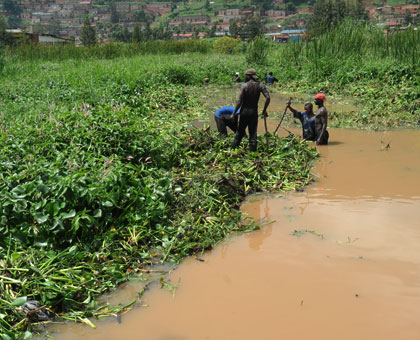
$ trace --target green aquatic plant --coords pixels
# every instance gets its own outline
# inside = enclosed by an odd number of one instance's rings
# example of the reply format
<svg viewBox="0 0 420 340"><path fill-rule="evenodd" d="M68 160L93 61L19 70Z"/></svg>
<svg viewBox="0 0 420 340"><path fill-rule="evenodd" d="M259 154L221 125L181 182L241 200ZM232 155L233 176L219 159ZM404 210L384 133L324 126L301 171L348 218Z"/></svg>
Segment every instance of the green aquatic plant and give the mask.
<svg viewBox="0 0 420 340"><path fill-rule="evenodd" d="M151 264L171 261L176 263L186 256L209 249L229 235L256 228L240 222L239 206L245 196L254 192L289 190L309 182L311 162L317 157L316 151L292 136L280 139L270 136L270 153L260 139L257 153L248 153L246 144L233 152L229 150L229 141L220 139L215 131L192 128L191 124L195 119L206 115L195 96L184 84L196 84L205 71L217 72L222 69L215 58L211 60L207 69L200 64L181 66L176 60L159 62L156 58L91 61L81 65L71 60L19 65L22 69L5 75L0 85L2 117L0 125L0 302L0 332L3 339L14 339L31 335L33 323L21 302L33 300L58 318L95 324L89 317L99 318L124 312L132 306L97 306L96 297L114 288ZM176 75L168 81L169 74Z"/></svg>

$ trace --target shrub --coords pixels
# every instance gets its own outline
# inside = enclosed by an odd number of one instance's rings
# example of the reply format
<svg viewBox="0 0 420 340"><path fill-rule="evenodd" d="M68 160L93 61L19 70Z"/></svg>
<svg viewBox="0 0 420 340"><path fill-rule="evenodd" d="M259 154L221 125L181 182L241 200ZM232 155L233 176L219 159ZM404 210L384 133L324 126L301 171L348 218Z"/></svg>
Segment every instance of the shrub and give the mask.
<svg viewBox="0 0 420 340"><path fill-rule="evenodd" d="M224 37L219 39L215 42L214 47L215 51L220 52L218 53L232 54L235 48L239 43L239 39L237 39L229 37Z"/></svg>
<svg viewBox="0 0 420 340"><path fill-rule="evenodd" d="M267 64L267 60L268 52L270 45L268 41L267 41L262 37L257 37L250 43L247 49L246 59L248 63L255 64L263 65Z"/></svg>

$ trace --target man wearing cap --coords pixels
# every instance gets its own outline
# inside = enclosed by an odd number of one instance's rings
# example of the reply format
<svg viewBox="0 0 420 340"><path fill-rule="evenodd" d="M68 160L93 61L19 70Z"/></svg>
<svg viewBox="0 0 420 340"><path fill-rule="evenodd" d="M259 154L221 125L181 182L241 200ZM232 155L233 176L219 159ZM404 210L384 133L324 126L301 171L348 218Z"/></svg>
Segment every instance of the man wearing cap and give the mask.
<svg viewBox="0 0 420 340"><path fill-rule="evenodd" d="M249 137L249 143L250 151L257 151L257 137L258 115L258 103L261 92L266 98L262 115L267 116L266 110L270 102L270 95L264 84L258 80L255 69L250 69L245 72L245 83L241 85L241 89L239 98L234 110L234 115L240 108L240 115L238 129L236 132L232 146L233 149L240 145L241 141L245 134L246 127L248 127Z"/></svg>
<svg viewBox="0 0 420 340"><path fill-rule="evenodd" d="M314 102L318 107L315 117L315 141L317 145L328 145L329 134L327 130L328 113L326 107L325 109L324 102L326 101L325 94L321 93L316 94Z"/></svg>
<svg viewBox="0 0 420 340"><path fill-rule="evenodd" d="M234 116L233 114L235 107L233 106L224 106L216 110L214 115L218 131L222 137L227 137L227 127L229 127L233 132L237 132L238 120L238 115L240 111L238 109L238 111Z"/></svg>

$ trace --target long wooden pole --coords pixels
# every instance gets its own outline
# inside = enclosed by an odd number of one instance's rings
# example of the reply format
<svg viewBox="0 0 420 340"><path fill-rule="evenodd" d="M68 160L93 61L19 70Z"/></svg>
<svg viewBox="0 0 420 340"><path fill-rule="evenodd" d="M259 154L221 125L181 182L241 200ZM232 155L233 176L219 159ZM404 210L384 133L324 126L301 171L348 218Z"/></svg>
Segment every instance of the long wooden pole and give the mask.
<svg viewBox="0 0 420 340"><path fill-rule="evenodd" d="M269 141L268 130L266 118L267 115L265 111L264 113L264 117L265 133L266 138L267 154L269 150Z"/></svg>
<svg viewBox="0 0 420 340"><path fill-rule="evenodd" d="M286 105L285 109L281 118L274 132L274 136L276 134L284 118L287 111L287 109L291 103L292 99L290 96L289 100Z"/></svg>

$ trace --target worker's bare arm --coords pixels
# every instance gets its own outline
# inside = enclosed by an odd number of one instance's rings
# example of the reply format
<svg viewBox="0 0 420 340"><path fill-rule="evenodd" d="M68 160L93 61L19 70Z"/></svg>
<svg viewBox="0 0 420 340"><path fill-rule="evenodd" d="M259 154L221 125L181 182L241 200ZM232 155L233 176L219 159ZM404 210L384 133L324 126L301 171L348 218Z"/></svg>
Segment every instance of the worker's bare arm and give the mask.
<svg viewBox="0 0 420 340"><path fill-rule="evenodd" d="M261 91L264 96L266 99L264 105L263 112L262 112L264 116L267 116L267 112L266 111L270 103L271 99L269 91L267 90L265 86L264 85Z"/></svg>

